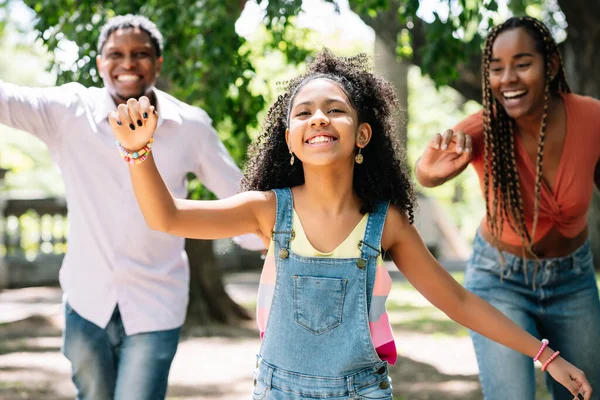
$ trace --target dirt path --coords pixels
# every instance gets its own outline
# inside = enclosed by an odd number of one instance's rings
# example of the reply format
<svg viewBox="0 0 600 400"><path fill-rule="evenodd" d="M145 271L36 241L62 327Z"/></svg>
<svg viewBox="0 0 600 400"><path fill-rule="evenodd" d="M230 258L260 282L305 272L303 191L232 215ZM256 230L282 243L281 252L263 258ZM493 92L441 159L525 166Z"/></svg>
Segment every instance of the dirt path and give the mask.
<svg viewBox="0 0 600 400"><path fill-rule="evenodd" d="M481 400L476 363L470 341L463 331L429 305L414 291L395 287L390 302L392 306L390 313L395 329L395 336L400 357L396 365L390 369L396 400ZM70 378L70 365L60 352L63 319L60 310L60 291L55 288L31 288L0 292L0 400L54 400L73 399L75 393ZM213 337L206 337L206 330L188 328L180 345L171 370L168 400L232 400L247 399L251 390L254 355L260 346L254 323L239 329L212 328ZM255 301L256 281L252 275L229 276L227 288L236 301L250 305ZM543 394L538 399L547 399Z"/></svg>

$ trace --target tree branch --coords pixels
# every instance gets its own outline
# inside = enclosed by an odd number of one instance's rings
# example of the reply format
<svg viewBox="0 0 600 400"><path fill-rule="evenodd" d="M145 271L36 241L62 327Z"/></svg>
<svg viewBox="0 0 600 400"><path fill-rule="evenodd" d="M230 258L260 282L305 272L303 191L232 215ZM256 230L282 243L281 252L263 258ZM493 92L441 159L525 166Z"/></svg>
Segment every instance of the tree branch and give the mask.
<svg viewBox="0 0 600 400"><path fill-rule="evenodd" d="M397 13L399 2L393 0L390 8L384 12L379 12L375 18L362 14L358 14L362 21L371 27L384 45L389 47L394 54L397 46L397 39L400 33L406 26L401 24ZM481 61L479 55L472 55L467 62L458 64L457 68L459 75L459 79L450 83L450 86L457 90L467 99L473 100L481 102L481 70L480 65ZM420 19L415 17L411 31L413 55L409 61L415 65L422 66L422 61L423 51L427 44L426 35L428 24Z"/></svg>

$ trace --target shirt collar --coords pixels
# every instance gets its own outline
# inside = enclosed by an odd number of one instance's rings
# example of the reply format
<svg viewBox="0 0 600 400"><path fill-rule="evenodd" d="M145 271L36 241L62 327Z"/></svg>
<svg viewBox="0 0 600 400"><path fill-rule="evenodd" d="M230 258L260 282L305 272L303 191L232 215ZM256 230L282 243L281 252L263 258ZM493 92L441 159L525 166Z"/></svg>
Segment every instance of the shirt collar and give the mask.
<svg viewBox="0 0 600 400"><path fill-rule="evenodd" d="M152 88L157 103L156 108L159 114L158 127L166 120L171 120L179 124L182 124L182 118L175 103L168 97L166 93L154 88ZM95 109L95 123L98 124L107 119L108 113L116 109L114 101L106 88L102 88Z"/></svg>

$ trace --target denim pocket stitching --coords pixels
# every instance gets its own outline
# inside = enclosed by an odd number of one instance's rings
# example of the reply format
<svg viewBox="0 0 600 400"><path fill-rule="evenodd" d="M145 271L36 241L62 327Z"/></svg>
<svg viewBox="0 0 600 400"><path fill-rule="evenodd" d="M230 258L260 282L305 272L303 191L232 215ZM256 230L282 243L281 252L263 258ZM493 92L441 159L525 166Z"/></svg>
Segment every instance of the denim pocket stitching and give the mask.
<svg viewBox="0 0 600 400"><path fill-rule="evenodd" d="M578 254L574 255L572 260L573 264L573 269L578 275L587 272L589 269L594 270L594 260L593 256L591 252L587 252L583 254Z"/></svg>
<svg viewBox="0 0 600 400"><path fill-rule="evenodd" d="M297 324L310 332L314 334L319 335L329 331L340 325L342 321L343 307L345 299L345 291L347 282L347 278L332 278L322 277L302 276L294 275L294 317L296 324ZM334 316L335 322L322 329L311 327L309 324L302 322L302 311L303 307L300 306L298 284L298 279L301 278L309 282L308 279L315 280L321 280L325 279L342 283L339 292L339 299L337 299L337 309Z"/></svg>

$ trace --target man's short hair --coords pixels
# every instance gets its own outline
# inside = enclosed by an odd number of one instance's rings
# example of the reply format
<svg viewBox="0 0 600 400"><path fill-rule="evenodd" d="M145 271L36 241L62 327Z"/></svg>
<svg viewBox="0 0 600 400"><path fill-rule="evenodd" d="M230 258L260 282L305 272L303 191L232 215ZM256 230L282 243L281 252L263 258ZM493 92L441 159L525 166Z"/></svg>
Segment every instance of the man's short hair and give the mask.
<svg viewBox="0 0 600 400"><path fill-rule="evenodd" d="M113 32L120 29L137 28L145 32L149 35L157 57L161 56L163 49L163 39L162 35L154 23L145 17L143 16L130 14L112 17L102 28L100 34L97 47L98 53L100 56L104 45Z"/></svg>

